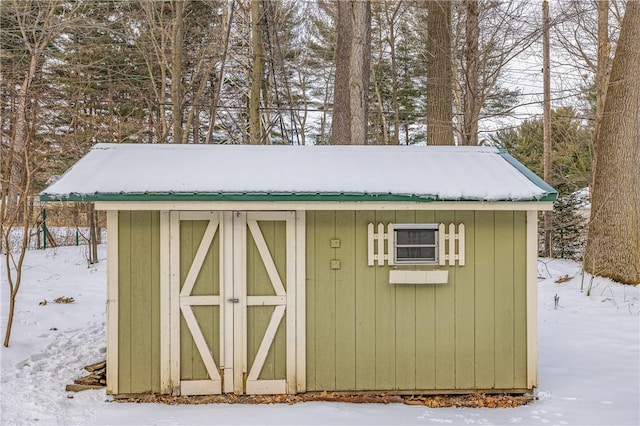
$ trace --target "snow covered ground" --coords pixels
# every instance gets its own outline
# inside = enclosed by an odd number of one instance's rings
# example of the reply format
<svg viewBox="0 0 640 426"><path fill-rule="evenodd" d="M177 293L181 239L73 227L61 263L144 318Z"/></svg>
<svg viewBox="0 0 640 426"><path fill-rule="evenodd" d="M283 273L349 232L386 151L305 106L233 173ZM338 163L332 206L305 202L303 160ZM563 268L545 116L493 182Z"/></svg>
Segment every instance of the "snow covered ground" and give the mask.
<svg viewBox="0 0 640 426"><path fill-rule="evenodd" d="M640 425L640 287L623 286L604 279L594 279L591 296L585 296L590 277L584 279L585 292L581 292L580 265L574 262L541 259L538 274L547 278L539 280L539 353L540 387L537 392L538 400L526 406L508 409L431 408L398 404L383 405L313 402L290 405L227 405L173 406L157 404L113 404L103 390L87 391L75 394L65 392L64 386L83 374L82 366L105 358L105 246L100 246L100 264L87 268L85 247L68 247L29 252L25 262L23 287L19 294L10 348L0 348L0 421L2 425L67 424L323 424L477 424ZM1 270L0 296L2 328L4 332L8 307L8 292L5 271ZM73 304L57 304L52 301L59 296L74 297ZM574 278L562 284L554 283L555 279L566 274ZM556 309L554 301L556 295L560 298ZM46 305L38 305L43 300L49 301Z"/></svg>

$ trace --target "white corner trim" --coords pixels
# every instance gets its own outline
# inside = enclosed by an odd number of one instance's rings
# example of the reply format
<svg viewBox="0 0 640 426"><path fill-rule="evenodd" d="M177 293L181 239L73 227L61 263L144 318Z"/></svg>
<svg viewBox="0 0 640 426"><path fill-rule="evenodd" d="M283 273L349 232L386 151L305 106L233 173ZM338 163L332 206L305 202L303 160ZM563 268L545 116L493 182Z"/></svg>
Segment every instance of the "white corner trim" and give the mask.
<svg viewBox="0 0 640 426"><path fill-rule="evenodd" d="M118 261L118 211L107 211L107 231L108 235L107 246L107 355L107 394L117 395L119 391L118 376L119 369L118 360L118 337L119 333L118 326L118 272L119 268Z"/></svg>
<svg viewBox="0 0 640 426"><path fill-rule="evenodd" d="M162 394L171 394L171 372L170 359L171 337L171 322L170 317L171 311L170 298L171 294L170 244L169 230L170 222L169 218L171 214L167 211L161 211L160 214L160 390Z"/></svg>
<svg viewBox="0 0 640 426"><path fill-rule="evenodd" d="M306 211L297 211L296 213L295 236L296 234L295 247L296 252L295 269L296 277L295 281L296 293L296 379L297 383L296 392L306 392L306 311L305 313L306 302Z"/></svg>
<svg viewBox="0 0 640 426"><path fill-rule="evenodd" d="M448 284L448 270L389 270L389 284Z"/></svg>
<svg viewBox="0 0 640 426"><path fill-rule="evenodd" d="M538 234L537 229L538 211L527 211L526 224L526 294L527 306L526 310L527 316L527 388L538 387L538 353L537 296L537 265L538 243Z"/></svg>
<svg viewBox="0 0 640 426"><path fill-rule="evenodd" d="M233 386L234 382L234 341L233 322L234 314L233 303L229 303L227 299L235 297L233 284L234 280L233 251L233 212L221 212L221 218L220 235L219 239L220 243L220 258L219 262L221 269L220 273L221 285L220 290L223 298L221 306L221 332L220 349L221 347L220 361L221 369L223 369L223 387L222 392L231 394L234 390Z"/></svg>
<svg viewBox="0 0 640 426"><path fill-rule="evenodd" d="M297 346L296 338L298 329L296 325L297 319L297 282L296 265L297 261L296 250L296 212L285 212L286 224L286 229L285 233L286 243L286 284L287 288L286 295L286 329L287 333L286 358L287 394L295 394L297 387L297 378L296 380L297 368L296 364L297 358L296 350Z"/></svg>
<svg viewBox="0 0 640 426"><path fill-rule="evenodd" d="M179 395L181 391L180 380L180 310L179 303L180 281L180 239L179 241L180 219L179 212L170 211L169 214L168 234L169 242L169 294L170 298L169 307L169 324L170 334L169 339L170 343L169 354L169 368L170 372L169 385L172 395Z"/></svg>

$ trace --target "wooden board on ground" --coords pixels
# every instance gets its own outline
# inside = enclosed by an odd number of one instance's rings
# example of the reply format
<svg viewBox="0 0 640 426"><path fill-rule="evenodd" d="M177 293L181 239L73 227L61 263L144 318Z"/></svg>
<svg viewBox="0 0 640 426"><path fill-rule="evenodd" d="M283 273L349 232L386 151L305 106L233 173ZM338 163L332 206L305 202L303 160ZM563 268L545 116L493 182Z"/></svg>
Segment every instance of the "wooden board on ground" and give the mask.
<svg viewBox="0 0 640 426"><path fill-rule="evenodd" d="M65 390L69 392L78 392L91 389L99 389L104 387L104 385L93 385L73 384L69 384L68 386L67 384Z"/></svg>

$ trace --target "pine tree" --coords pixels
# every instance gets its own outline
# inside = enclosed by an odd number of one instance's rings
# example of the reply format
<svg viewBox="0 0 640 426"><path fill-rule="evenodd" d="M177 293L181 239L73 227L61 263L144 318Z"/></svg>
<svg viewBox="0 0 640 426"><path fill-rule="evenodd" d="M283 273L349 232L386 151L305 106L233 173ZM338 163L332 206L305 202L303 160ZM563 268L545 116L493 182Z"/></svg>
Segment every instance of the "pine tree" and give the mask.
<svg viewBox="0 0 640 426"><path fill-rule="evenodd" d="M579 212L579 208L583 206L585 201L578 190L565 196L559 197L554 205L553 214L553 240L554 256L558 258L567 259L578 259L582 256L586 242L586 219Z"/></svg>

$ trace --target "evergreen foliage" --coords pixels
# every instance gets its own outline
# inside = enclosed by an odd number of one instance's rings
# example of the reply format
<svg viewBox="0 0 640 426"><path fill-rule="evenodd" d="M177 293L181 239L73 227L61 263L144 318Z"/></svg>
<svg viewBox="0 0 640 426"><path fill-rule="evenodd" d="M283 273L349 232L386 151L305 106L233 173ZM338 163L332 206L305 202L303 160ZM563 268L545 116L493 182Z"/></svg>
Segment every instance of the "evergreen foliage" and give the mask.
<svg viewBox="0 0 640 426"><path fill-rule="evenodd" d="M551 123L552 155L552 182L547 182L559 191L559 197L554 205L553 234L554 255L560 258L575 258L581 256L586 232L586 221L579 215L578 208L584 206L585 199L577 192L591 184L592 144L592 129L579 118L575 110L571 108L560 108L552 111ZM490 137L493 144L506 150L523 164L540 176L543 174L543 132L542 119L525 120L518 128L501 131Z"/></svg>
<svg viewBox="0 0 640 426"><path fill-rule="evenodd" d="M577 191L561 197L554 203L553 218L553 240L554 256L558 258L578 260L582 256L586 243L586 231L587 219L580 213L579 209L588 203L580 191Z"/></svg>

